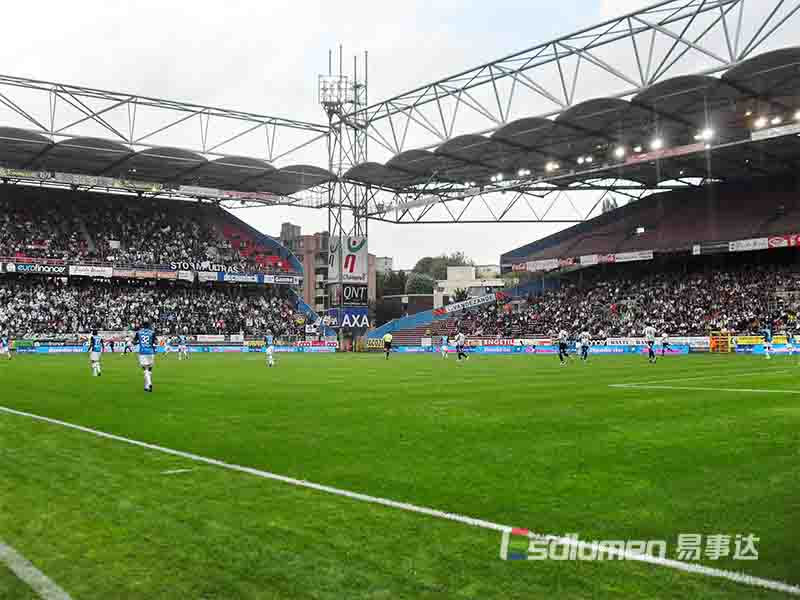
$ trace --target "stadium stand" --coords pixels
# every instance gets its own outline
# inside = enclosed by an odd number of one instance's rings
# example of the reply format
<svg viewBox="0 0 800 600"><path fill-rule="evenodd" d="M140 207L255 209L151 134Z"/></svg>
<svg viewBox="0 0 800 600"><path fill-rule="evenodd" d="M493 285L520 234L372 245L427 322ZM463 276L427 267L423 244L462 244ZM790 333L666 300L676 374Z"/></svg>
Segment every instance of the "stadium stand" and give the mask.
<svg viewBox="0 0 800 600"><path fill-rule="evenodd" d="M304 332L304 316L297 312L296 304L289 294L282 294L280 289L262 286L198 285L164 282L150 284L141 282L70 280L67 284L61 280L41 277L29 278L9 276L0 279L0 331L12 332L17 335L87 332L96 329L108 331L130 331L147 321L153 323L159 332L178 334L262 334L268 330L280 337L301 336Z"/></svg>
<svg viewBox="0 0 800 600"><path fill-rule="evenodd" d="M743 264L713 269L703 268L688 273L682 268L635 274L626 269L600 277L597 281L583 285L567 281L559 290L550 290L539 296L532 296L515 307L500 304L465 312L432 325L434 335L453 334L459 330L475 337L502 337L509 338L549 336L563 329L575 335L584 329L595 335L602 331L607 336L639 336L647 324L671 335L706 335L712 331L726 330L741 333L756 333L765 325L792 333L799 331L796 315L798 307L776 299L775 292L800 290L800 267L791 264L783 265Z"/></svg>
<svg viewBox="0 0 800 600"><path fill-rule="evenodd" d="M163 333L260 335L269 330L276 336L286 338L304 336L304 322L315 322L318 316L299 300L288 285L253 285L224 282L185 281L176 277L178 270L270 274L302 274L302 266L288 250L215 205L198 203L0 184L0 272L9 271L0 277L0 331L21 335L87 332L91 330L126 331L150 321ZM114 267L114 276L71 277L66 265ZM25 263L48 266L38 274L26 275L18 272Z"/></svg>
<svg viewBox="0 0 800 600"><path fill-rule="evenodd" d="M252 272L296 271L286 252L272 244L268 247L253 230L215 206L183 202L82 193L17 186L0 186L0 256L17 260L44 258L51 260L93 262L104 264L144 266L166 265L176 262L200 263L207 261Z"/></svg>
<svg viewBox="0 0 800 600"><path fill-rule="evenodd" d="M532 260L575 257L591 254L607 254L638 250L669 252L688 250L694 244L704 242L722 242L773 234L793 233L800 230L800 197L794 179L778 180L774 178L749 184L719 185L703 188L654 194L593 219L504 254L501 260L504 264ZM644 233L635 233L641 227Z"/></svg>

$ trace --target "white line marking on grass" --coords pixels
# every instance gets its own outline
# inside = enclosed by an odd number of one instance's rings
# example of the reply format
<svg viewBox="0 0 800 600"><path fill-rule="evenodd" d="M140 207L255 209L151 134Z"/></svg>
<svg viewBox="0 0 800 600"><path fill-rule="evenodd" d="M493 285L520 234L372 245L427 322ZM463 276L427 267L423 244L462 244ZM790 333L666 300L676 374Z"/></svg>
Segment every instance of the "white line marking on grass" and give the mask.
<svg viewBox="0 0 800 600"><path fill-rule="evenodd" d="M789 369L782 369L773 371L765 370L753 371L740 373L724 374L710 374L695 376L674 378L667 380L662 380L613 384L609 387L621 387L647 385L671 384L679 382L714 379L726 379L744 377L748 377L756 375L769 375L791 373L796 371Z"/></svg>
<svg viewBox="0 0 800 600"><path fill-rule="evenodd" d="M177 469L164 471L160 474L164 475L167 475L180 474L194 471L194 469L190 468L186 469Z"/></svg>
<svg viewBox="0 0 800 600"><path fill-rule="evenodd" d="M71 600L71 597L62 589L32 564L23 556L0 540L0 563L4 564L22 581L26 584L44 600Z"/></svg>
<svg viewBox="0 0 800 600"><path fill-rule="evenodd" d="M25 417L94 435L100 437L218 467L300 487L351 499L459 523L470 526L498 532L511 532L518 528L489 521L412 504L383 498L289 477L253 468L224 462L219 460L140 441L43 416L0 406L0 412ZM629 560L647 563L686 572L724 579L745 585L787 593L800 596L800 586L720 569L622 550L613 550L613 555ZM545 540L551 540L567 546L579 548L591 548L593 544L571 538L540 534L529 532L529 535Z"/></svg>
<svg viewBox="0 0 800 600"><path fill-rule="evenodd" d="M800 394L800 390L764 389L740 388L699 387L663 385L637 384L612 384L608 387L622 389L668 390L689 391L725 392L738 393L773 394Z"/></svg>

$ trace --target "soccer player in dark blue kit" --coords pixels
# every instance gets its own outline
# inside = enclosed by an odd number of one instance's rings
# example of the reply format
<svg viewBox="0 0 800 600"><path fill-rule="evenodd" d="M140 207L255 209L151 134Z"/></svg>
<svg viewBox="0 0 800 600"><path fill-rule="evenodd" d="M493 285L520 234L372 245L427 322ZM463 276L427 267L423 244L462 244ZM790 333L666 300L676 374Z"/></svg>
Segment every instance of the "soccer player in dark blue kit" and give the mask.
<svg viewBox="0 0 800 600"><path fill-rule="evenodd" d="M152 392L153 388L152 381L152 373L156 349L156 333L151 327L149 322L145 322L142 327L136 333L134 339L134 344L138 344L139 350L139 363L144 373L144 388L145 392Z"/></svg>

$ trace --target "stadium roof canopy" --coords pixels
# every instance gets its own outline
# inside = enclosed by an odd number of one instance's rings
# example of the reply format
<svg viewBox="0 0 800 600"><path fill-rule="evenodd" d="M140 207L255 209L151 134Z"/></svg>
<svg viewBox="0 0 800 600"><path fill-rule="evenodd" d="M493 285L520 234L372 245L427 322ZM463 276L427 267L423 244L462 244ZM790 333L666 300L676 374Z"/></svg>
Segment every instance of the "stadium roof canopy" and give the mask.
<svg viewBox="0 0 800 600"><path fill-rule="evenodd" d="M399 223L532 222L574 222L588 219L610 192L636 198L654 191L796 171L800 154L800 48L783 46L796 43L795 24L800 14L800 0L658 0L653 4L473 67L368 105L366 79L342 74L335 75L320 76L319 101L328 118L321 123L0 74L0 176L4 182L154 194L234 203L227 206L278 204L328 209L334 237L340 227L365 234L368 219ZM588 209L585 213L574 206L583 201Z"/></svg>
<svg viewBox="0 0 800 600"><path fill-rule="evenodd" d="M225 156L210 160L197 153L184 149L168 147L154 147L134 152L122 143L98 138L76 137L54 142L39 133L17 128L0 127L0 163L12 168L45 171L53 171L140 180L166 184L180 184L245 192L258 191L287 196L331 180L335 177L327 170L307 165L293 165L277 169L268 162L251 157Z"/></svg>
<svg viewBox="0 0 800 600"><path fill-rule="evenodd" d="M625 179L652 188L664 180L711 176L716 180L734 179L746 175L763 175L797 169L800 145L800 75L800 46L771 51L742 62L719 77L700 75L685 75L663 80L629 98L599 97L576 104L552 118L526 117L509 122L487 135L467 134L453 137L433 149L401 151L384 164L372 162L356 165L344 175L353 181L399 192L418 186L452 185L481 188L499 182L542 180L563 187L604 179ZM786 125L796 123L797 131Z"/></svg>

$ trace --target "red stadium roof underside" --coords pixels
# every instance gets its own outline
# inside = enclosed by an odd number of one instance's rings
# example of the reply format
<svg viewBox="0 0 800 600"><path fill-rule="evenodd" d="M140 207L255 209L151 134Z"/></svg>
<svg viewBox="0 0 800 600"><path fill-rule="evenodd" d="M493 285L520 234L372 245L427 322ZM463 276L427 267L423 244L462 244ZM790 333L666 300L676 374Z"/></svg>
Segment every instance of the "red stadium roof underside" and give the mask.
<svg viewBox="0 0 800 600"><path fill-rule="evenodd" d="M512 121L489 135L460 135L431 150L409 150L396 155L384 164L370 162L357 165L344 174L351 181L402 192L424 185L434 189L437 185L490 185L495 174L502 173L505 181L524 179L565 186L609 179L625 179L652 188L666 180L697 177L720 180L777 173L796 169L800 146L798 135L751 136L755 129L768 130L773 124L760 128L754 123L762 115L800 124L795 113L800 107L800 47L790 47L763 54L743 62L718 77L688 75L667 79L626 100L618 98L595 98L573 106L552 119L530 117ZM660 153L649 153L648 144L657 136L666 144ZM714 130L712 139L697 138L706 128ZM580 157L592 157L592 163L577 164ZM624 157L614 153L619 147L626 148ZM655 158L661 158L658 170L653 167ZM672 154L669 149L683 149Z"/></svg>

